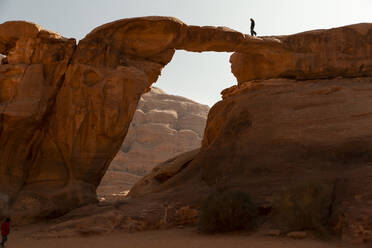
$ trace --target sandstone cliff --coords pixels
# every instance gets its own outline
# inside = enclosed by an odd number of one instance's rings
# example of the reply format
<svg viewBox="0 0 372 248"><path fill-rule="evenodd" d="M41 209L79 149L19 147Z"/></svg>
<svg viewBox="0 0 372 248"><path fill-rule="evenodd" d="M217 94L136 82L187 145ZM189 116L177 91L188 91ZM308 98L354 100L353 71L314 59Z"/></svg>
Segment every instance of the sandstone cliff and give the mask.
<svg viewBox="0 0 372 248"><path fill-rule="evenodd" d="M125 140L104 176L100 185L97 190L98 195L107 199L111 198L119 193L129 189L135 182L135 178L139 179L139 175L144 175L150 172L154 166L173 157L185 152L200 148L206 122L209 107L195 102L186 98L167 94L159 88L152 87L150 92L143 95L139 102Z"/></svg>
<svg viewBox="0 0 372 248"><path fill-rule="evenodd" d="M372 24L360 24L329 30L320 30L278 38L283 42L282 51L269 49L244 53L236 53L231 56L232 70L238 80L239 84L223 91L222 95L224 100L215 104L209 112L207 124L200 152L184 154L167 163L161 164L134 186L130 193L132 197L154 199L154 194L163 199L171 199L179 204L172 206L176 209L183 205L194 204L197 208L205 195L217 188L222 189L239 189L248 192L259 206L265 207L273 205L274 201L284 190L305 182L315 182L324 184L329 192L333 192L332 210L329 214L329 229L345 238L360 242L366 242L371 239L370 224L372 220L372 215L367 214L372 199L368 189L370 184L368 179L371 175L372 147L370 126L372 109L370 104L372 79ZM163 177L164 171L172 176Z"/></svg>
<svg viewBox="0 0 372 248"><path fill-rule="evenodd" d="M110 163L121 146L141 95L147 91L152 83L156 81L162 69L171 59L176 48L191 51L243 51L264 46L275 49L281 45L278 40L270 38L265 39L253 38L227 28L188 26L175 18L163 17L146 17L119 20L102 26L95 29L76 45L75 40L62 37L55 33L43 29L35 24L21 21L0 23L0 54L7 55L7 64L0 66L0 115L0 203L3 214L11 210L13 216L23 220L32 217L47 217L59 215L75 207L97 201L95 191Z"/></svg>
<svg viewBox="0 0 372 248"><path fill-rule="evenodd" d="M129 129L126 138L119 151L120 154L115 157L109 169L114 170L123 170L133 174L143 175L148 173L157 164L180 154L200 147L205 127L207 115L209 110L208 106L199 104L183 97L169 95L157 88L152 88L151 91L143 95L140 100Z"/></svg>
<svg viewBox="0 0 372 248"><path fill-rule="evenodd" d="M76 46L75 40L63 38L57 34L47 31L34 24L23 22L8 22L0 25L0 53L7 55L8 64L0 65L0 198L0 206L1 212L5 211L14 203L15 208L29 216L40 214L41 204L56 210L56 207L49 199L42 200L32 192L43 192L38 195L46 195L48 191L62 186L66 181L68 170L63 164L57 161L59 154L54 141L49 139L51 133L48 129L48 124L51 118L56 99L64 80L66 71ZM27 200L26 193L30 196Z"/></svg>
<svg viewBox="0 0 372 248"><path fill-rule="evenodd" d="M367 23L360 24L325 30L315 30L288 36L275 37L283 43L281 49L260 49L234 53L231 57L232 71L239 83L252 80L276 78L287 78L300 80L317 79L324 79L338 77L372 77L371 53L372 55L371 24Z"/></svg>
<svg viewBox="0 0 372 248"><path fill-rule="evenodd" d="M157 78L161 70L171 59L175 48L191 51L235 51L231 58L232 71L238 80L238 85L223 91L224 100L216 104L210 111L201 150L192 152L158 166L136 186L129 204L118 204L106 210L123 213L115 216L115 223L124 228L135 225L141 228L154 228L164 223L163 214L167 212L166 224L174 223L177 209L188 204L198 208L205 195L217 188L238 188L251 194L253 201L260 205L270 205L275 197L285 188L298 182L317 179L333 191L330 227L341 234L368 241L372 237L370 228L372 221L369 190L371 167L370 119L372 111L370 106L372 51L372 24L360 24L328 30L319 30L289 36L256 38L225 28L188 26L175 18L149 17L122 20L104 25L94 30L76 46L74 42L42 29L34 24L14 22L0 24L0 53L7 55L9 65L1 65L0 180L1 203L8 203L16 214L24 216L52 216L95 200L95 190L113 157L120 148L140 97Z"/></svg>

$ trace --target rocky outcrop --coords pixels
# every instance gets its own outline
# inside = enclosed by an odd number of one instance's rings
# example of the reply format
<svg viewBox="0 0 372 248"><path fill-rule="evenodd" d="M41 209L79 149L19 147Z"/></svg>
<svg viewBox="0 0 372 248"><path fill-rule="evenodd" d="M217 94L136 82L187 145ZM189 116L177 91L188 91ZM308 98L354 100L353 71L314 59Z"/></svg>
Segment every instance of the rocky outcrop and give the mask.
<svg viewBox="0 0 372 248"><path fill-rule="evenodd" d="M285 72L286 67L281 66L288 62L269 56L271 50L267 51L267 60L263 59L262 67L254 52L245 54L234 54L231 59L233 71L238 78L239 84L223 91L222 95L224 100L215 104L209 112L207 124L200 152L185 161L174 160L171 167L183 169L162 181L156 180L157 172L168 169L169 163L161 164L149 175L137 183L130 196L144 200L158 198L184 204L192 203L198 206L203 196L217 189L236 189L248 192L256 204L261 207L270 208L283 191L306 182L322 184L327 192L332 192L329 216L329 226L330 230L341 235L343 239L361 242L370 242L372 217L370 213L371 205L370 184L368 179L371 175L372 147L370 125L372 109L370 104L372 79L370 66L372 55L369 42L372 25L362 24L328 31L339 33L338 43L342 47L349 41L356 39L350 46L356 52L346 56L335 43L334 48L327 46L330 61L324 58L325 44L319 41L328 36L327 31L312 32L286 37L278 37L284 43L290 41L296 47L295 39L306 42L303 48L309 49L302 54L303 60L298 59L295 50L286 52L293 55L289 61L297 66L295 77ZM357 43L361 37L353 34L362 31L364 43ZM258 74L248 71L257 64ZM359 63L364 63L363 70L357 70ZM245 57L244 62L236 58ZM319 64L318 58L326 62Z"/></svg>
<svg viewBox="0 0 372 248"><path fill-rule="evenodd" d="M0 25L0 54L7 55L7 64L1 65L0 92L0 201L2 214L9 214L9 207L14 218L25 220L29 217L42 217L59 215L75 207L96 201L95 191L110 163L119 149L125 136L141 95L147 91L152 83L156 81L162 68L170 61L176 49L185 49L191 51L242 51L256 47L267 46L274 48L280 46L279 40L253 38L226 28L188 26L175 18L161 17L146 17L121 20L104 25L94 30L76 45L75 41L46 30L35 24L24 22L7 22Z"/></svg>
<svg viewBox="0 0 372 248"><path fill-rule="evenodd" d="M333 193L334 201L332 207L331 227L345 236L350 236L354 239L370 239L368 232L372 219L372 215L365 214L371 207L370 203L371 197L367 189L371 185L367 181L372 172L370 165L372 158L371 132L369 126L372 109L370 103L372 78L341 78L325 80L309 80L305 82L282 79L276 79L244 83L234 89L224 101L215 105L210 112L203 145L205 152L190 163L198 163L202 168L200 175L206 183L226 188L238 187L247 191L262 205L272 204L273 199L279 195L281 189L307 182L324 183ZM255 185L261 185L258 189Z"/></svg>
<svg viewBox="0 0 372 248"><path fill-rule="evenodd" d="M124 142L109 168L109 170L124 171L134 174L141 175L147 174L156 165L180 154L200 147L204 131L207 115L210 108L206 105L202 105L185 98L177 96L169 95L157 88L151 88L151 91L143 95L140 100Z"/></svg>
<svg viewBox="0 0 372 248"><path fill-rule="evenodd" d="M159 88L152 87L150 91L142 96L139 102L125 140L104 176L100 185L97 189L97 193L100 199L113 200L122 198L136 182L142 176L148 173L158 164L182 153L199 148L201 147L201 142L205 127L209 107L195 102L186 98L167 94Z"/></svg>
<svg viewBox="0 0 372 248"><path fill-rule="evenodd" d="M26 200L26 196L20 194L21 191L26 192L32 188L42 194L46 191L45 185L54 180L67 177L67 171L61 163L55 163L54 156L58 151L53 152L52 145L46 149L42 149L45 137L49 135L47 125L59 90L64 81L65 73L75 49L75 40L63 38L57 34L47 31L34 24L23 22L8 22L0 25L0 53L7 55L7 64L0 65L0 206L1 212L6 214L9 205L13 203L28 215L40 214L34 211L35 208L40 209L42 205L47 206L51 204L47 199L43 202L37 200L37 198ZM49 163L39 163L42 158ZM22 208L20 202L28 202ZM33 183L40 181L40 186ZM60 181L58 185L64 185Z"/></svg>
<svg viewBox="0 0 372 248"><path fill-rule="evenodd" d="M144 195L149 193L153 193L156 188L163 183L167 181L173 177L178 174L187 167L188 163L193 160L198 153L199 153L200 149L196 149L191 151L190 151L168 160L164 162L159 164L147 175L142 178L131 188L130 192L130 196L134 197Z"/></svg>
<svg viewBox="0 0 372 248"><path fill-rule="evenodd" d="M338 77L361 77L372 76L372 31L371 24L364 23L326 30L320 30L310 31L293 35L276 37L282 42L282 47L279 49L264 48L236 53L231 56L232 71L239 83L252 80L276 78L287 78L300 80L315 79L324 79Z"/></svg>
<svg viewBox="0 0 372 248"><path fill-rule="evenodd" d="M136 199L115 209L125 212L125 220L133 216L144 218L151 216L155 223L171 223L172 214L184 206L198 207L206 194L216 189L235 188L246 190L259 205L268 205L283 188L308 180L318 180L327 186L334 194L331 216L334 227L342 233L365 240L370 239L370 196L368 192L371 155L370 130L369 132L371 73L371 24L362 24L325 31L319 31L283 37L255 38L224 28L188 26L175 18L150 17L121 20L104 25L94 30L76 46L74 41L42 29L38 25L22 22L0 24L0 54L6 55L8 64L1 65L0 92L0 186L2 210L9 205L16 217L55 216L75 207L96 201L95 190L123 141L141 95L155 82L161 70L171 59L175 49L191 51L236 51L231 59L232 69L240 84L224 91L224 100L216 104L209 113L206 131L201 150L192 158L165 163L166 170L159 167L150 179L151 187L141 191L141 187L137 188ZM289 79L305 79L308 81L297 81ZM339 185L347 188L339 190Z"/></svg>
<svg viewBox="0 0 372 248"><path fill-rule="evenodd" d="M339 78L335 79L299 81L284 79L274 79L244 83L230 90L223 101L216 104L210 111L201 151L185 160L180 160L182 155L174 160L160 165L151 173L137 183L130 195L136 197L150 199L158 197L163 201L172 201L186 205L192 203L200 207L198 201L216 189L236 189L246 191L258 206L271 207L284 190L292 188L305 182L322 184L328 192L333 192L329 199L332 203L329 222L330 230L342 235L343 239L364 242L370 241L371 205L370 183L372 154L370 123L372 110L370 105L372 78ZM163 172L174 168L183 168L170 176L162 177Z"/></svg>

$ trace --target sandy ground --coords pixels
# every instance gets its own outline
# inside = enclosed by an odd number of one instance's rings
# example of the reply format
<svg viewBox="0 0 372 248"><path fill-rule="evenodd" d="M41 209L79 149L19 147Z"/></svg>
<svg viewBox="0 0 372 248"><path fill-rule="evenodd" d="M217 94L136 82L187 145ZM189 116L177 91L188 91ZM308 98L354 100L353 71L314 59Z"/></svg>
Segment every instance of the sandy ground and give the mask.
<svg viewBox="0 0 372 248"><path fill-rule="evenodd" d="M8 238L8 242L6 248L347 248L353 246L343 245L338 242L322 241L311 238L300 240L295 240L283 237L267 237L260 234L234 233L214 235L206 235L198 233L195 228L176 229L152 231L134 233L116 232L111 234L95 236L85 236L54 238L43 238L49 234L40 233L38 230L46 230L49 224L39 224L14 228ZM135 182L138 178L127 173L116 172L108 173L97 191L98 195L106 201L114 201L123 198L122 193L128 190ZM128 180L122 180L124 175Z"/></svg>
<svg viewBox="0 0 372 248"><path fill-rule="evenodd" d="M204 235L200 234L194 229L187 228L185 229L175 229L134 233L115 233L107 235L98 236L44 239L35 239L29 237L29 232L24 230L20 231L14 231L9 237L8 248L88 248L179 248L274 248L334 248L347 247L337 243L320 241L311 239L297 240L293 240L288 238L272 237L267 237L257 234L251 235L243 233L216 235Z"/></svg>
<svg viewBox="0 0 372 248"><path fill-rule="evenodd" d="M101 183L97 189L97 195L100 200L114 201L123 199L131 187L141 178L140 176L124 172L108 170L102 180Z"/></svg>

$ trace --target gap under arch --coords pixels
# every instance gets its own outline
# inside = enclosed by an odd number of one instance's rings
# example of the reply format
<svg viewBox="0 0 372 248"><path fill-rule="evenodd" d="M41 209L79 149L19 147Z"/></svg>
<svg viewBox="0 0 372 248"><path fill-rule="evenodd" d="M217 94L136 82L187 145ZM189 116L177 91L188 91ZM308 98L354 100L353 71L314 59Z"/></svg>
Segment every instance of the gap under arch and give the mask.
<svg viewBox="0 0 372 248"><path fill-rule="evenodd" d="M152 85L153 89L142 96L124 142L121 148L110 165L97 190L97 196L102 201L120 200L137 181L150 172L153 167L160 163L200 147L209 110L213 105L221 99L221 91L236 84L236 80L230 69L229 57L231 53L210 52L196 53L181 50L177 50L172 60L163 70L157 82ZM191 107L183 113L180 109L183 104ZM179 118L178 125L171 121L175 118ZM146 160L146 155L149 160L153 159L154 163L150 164ZM158 153L163 153L161 161ZM192 125L200 125L196 129ZM200 107L200 113L196 112ZM187 141L189 144L182 143Z"/></svg>
<svg viewBox="0 0 372 248"><path fill-rule="evenodd" d="M171 62L163 68L160 78L152 85L158 87L170 94L179 95L193 100L199 103L205 104L211 107L221 99L220 91L237 84L236 79L231 72L229 59L232 53L224 52L206 52L198 53L181 50L177 50Z"/></svg>

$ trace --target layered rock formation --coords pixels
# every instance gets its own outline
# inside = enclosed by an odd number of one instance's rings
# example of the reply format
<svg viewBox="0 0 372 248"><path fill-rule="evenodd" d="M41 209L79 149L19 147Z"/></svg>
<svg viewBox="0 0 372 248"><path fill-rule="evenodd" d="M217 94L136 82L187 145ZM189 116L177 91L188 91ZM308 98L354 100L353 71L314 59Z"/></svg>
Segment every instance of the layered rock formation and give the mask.
<svg viewBox="0 0 372 248"><path fill-rule="evenodd" d="M115 158L110 166L109 170L126 171L133 174L142 175L147 174L156 165L162 162L180 154L200 147L205 127L207 115L210 108L206 105L202 105L185 98L177 96L169 95L157 88L151 88L151 91L143 95L140 100L124 142L118 154Z"/></svg>
<svg viewBox="0 0 372 248"><path fill-rule="evenodd" d="M158 88L152 87L150 92L143 95L139 102L125 140L116 156L110 165L97 190L97 194L106 200L119 198L135 184L135 179L148 173L158 164L182 153L195 149L200 148L206 122L209 107L195 102L186 98L167 94Z"/></svg>
<svg viewBox="0 0 372 248"><path fill-rule="evenodd" d="M238 189L248 192L259 206L270 208L283 191L305 182L320 183L332 195L329 216L329 229L347 239L360 242L367 242L372 238L371 231L372 216L370 212L371 207L370 183L368 179L371 175L372 147L370 126L371 120L372 52L371 48L372 24L361 24L330 30L315 31L286 37L277 37L283 41L283 54L270 50L252 51L248 53L236 53L231 56L232 70L238 79L239 84L223 91L222 95L224 100L214 105L209 114L201 150L196 154L186 154L157 167L147 176L138 182L129 194L139 199L171 199L181 205L193 204L200 207L200 200L215 189ZM170 171L165 180L162 176L163 171Z"/></svg>
<svg viewBox="0 0 372 248"><path fill-rule="evenodd" d="M19 192L41 192L48 191L47 186L51 181L53 186L64 185L64 181L57 181L61 178L67 178L67 168L57 161L53 156L58 154L58 150L54 149L54 142L47 139L51 131L47 126L53 112L53 108L59 91L64 80L66 71L76 46L74 40L64 38L54 33L45 30L34 24L23 22L8 22L0 25L0 53L7 55L7 64L0 65L0 183L0 200L1 212L6 211L9 205L13 203L28 215L40 214L33 212L35 207L39 209L42 204L46 206L51 204L47 198L43 203L39 201L37 196L26 199L25 195ZM43 149L43 144L47 144L47 149ZM20 202L28 202L24 205ZM19 201L15 202L16 197Z"/></svg>
<svg viewBox="0 0 372 248"><path fill-rule="evenodd" d="M372 65L371 61L372 47L372 41L371 24L365 23L326 30L320 30L310 31L293 35L276 37L283 43L281 49L253 49L249 51L234 53L231 57L232 71L239 83L252 80L276 78L288 78L300 80L317 79L324 79L338 77L372 77Z"/></svg>
<svg viewBox="0 0 372 248"><path fill-rule="evenodd" d="M264 46L275 48L280 46L280 41L271 38L265 39L253 38L226 28L188 26L175 18L161 17L123 19L95 29L76 45L74 39L68 39L43 29L35 24L24 22L7 22L0 25L0 54L7 55L7 65L1 65L0 128L0 198L2 214L7 214L10 207L13 215L23 220L29 217L55 216L78 206L96 201L95 190L113 158L122 144L140 97L158 77L162 68L170 61L176 49L185 49L191 51L243 51Z"/></svg>
<svg viewBox="0 0 372 248"><path fill-rule="evenodd" d="M330 211L330 227L342 234L367 241L371 238L371 224L369 184L371 153L369 124L372 111L370 106L372 51L372 24L361 24L329 30L323 30L282 37L255 38L224 28L188 26L173 18L149 17L122 20L104 25L94 30L75 47L75 43L27 23L6 23L0 25L0 53L8 56L9 65L2 65L1 84L0 188L3 203L9 198L14 211L29 216L52 215L95 200L94 191L115 154L119 150L140 97L157 78L162 67L170 61L175 48L191 51L236 51L231 58L232 70L240 83L223 92L224 100L216 104L210 111L201 150L164 163L138 184L133 192L130 204L121 204L110 209L122 213L119 226L129 226L137 216L137 224L155 227L162 223L170 224L178 208L188 205L198 207L205 195L216 189L235 188L247 191L258 205L270 205L275 197L285 188L307 180L319 180L333 193ZM32 82L36 91L14 90L15 84L19 88ZM25 102L29 111L23 112L24 107L16 108ZM51 49L44 54L44 46ZM34 70L27 74L26 68Z"/></svg>

